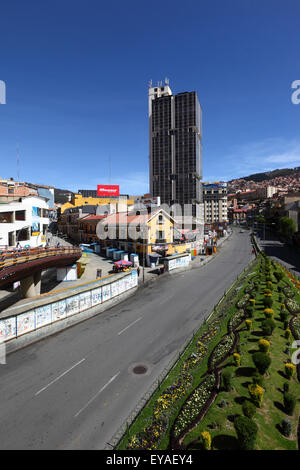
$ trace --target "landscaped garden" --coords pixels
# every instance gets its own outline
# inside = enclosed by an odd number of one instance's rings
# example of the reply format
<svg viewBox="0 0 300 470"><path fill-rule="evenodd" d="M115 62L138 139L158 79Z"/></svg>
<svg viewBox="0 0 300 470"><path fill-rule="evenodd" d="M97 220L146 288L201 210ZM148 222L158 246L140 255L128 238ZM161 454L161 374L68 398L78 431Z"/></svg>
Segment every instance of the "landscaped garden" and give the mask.
<svg viewBox="0 0 300 470"><path fill-rule="evenodd" d="M236 283L213 313L210 319L199 330L181 357L128 430L117 449L199 449L203 450L234 449L298 449L299 391L299 367L292 363L296 352L292 348L293 339L300 339L300 322L298 318L300 311L300 284L290 273L261 254Z"/></svg>

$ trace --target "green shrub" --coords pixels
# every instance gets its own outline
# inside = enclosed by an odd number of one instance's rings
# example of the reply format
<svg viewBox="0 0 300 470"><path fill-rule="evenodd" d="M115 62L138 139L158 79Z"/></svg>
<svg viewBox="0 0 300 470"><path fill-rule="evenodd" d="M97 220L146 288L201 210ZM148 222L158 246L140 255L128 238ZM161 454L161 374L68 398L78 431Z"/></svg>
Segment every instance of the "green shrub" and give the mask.
<svg viewBox="0 0 300 470"><path fill-rule="evenodd" d="M280 282L283 278L284 275L283 274L281 271L276 271L275 270L274 275L278 282Z"/></svg>
<svg viewBox="0 0 300 470"><path fill-rule="evenodd" d="M222 389L226 391L230 391L232 387L232 374L230 370L229 369L225 369L222 371L221 378L221 385Z"/></svg>
<svg viewBox="0 0 300 470"><path fill-rule="evenodd" d="M294 364L290 362L287 362L285 365L285 374L288 380L290 380L293 376L295 374L296 368Z"/></svg>
<svg viewBox="0 0 300 470"><path fill-rule="evenodd" d="M246 314L247 318L252 318L253 316L254 309L253 306L249 305L246 308Z"/></svg>
<svg viewBox="0 0 300 470"><path fill-rule="evenodd" d="M256 438L258 429L254 421L249 418L245 416L237 416L234 421L234 427L237 435L239 446L241 450L253 450L255 443Z"/></svg>
<svg viewBox="0 0 300 470"><path fill-rule="evenodd" d="M293 415L294 410L296 405L296 397L292 394L288 392L285 392L283 396L284 400L284 404L285 412L289 415Z"/></svg>
<svg viewBox="0 0 300 470"><path fill-rule="evenodd" d="M261 375L264 375L268 369L271 363L271 359L270 356L263 352L259 351L252 355L252 359L258 371Z"/></svg>
<svg viewBox="0 0 300 470"><path fill-rule="evenodd" d="M273 319L269 318L266 318L262 323L262 331L265 336L271 336L276 325Z"/></svg>
<svg viewBox="0 0 300 470"><path fill-rule="evenodd" d="M290 339L291 337L291 330L289 329L285 329L284 335L286 339Z"/></svg>
<svg viewBox="0 0 300 470"><path fill-rule="evenodd" d="M272 305L273 304L273 300L271 296L265 296L263 300L264 305L265 307L269 307L269 309Z"/></svg>
<svg viewBox="0 0 300 470"><path fill-rule="evenodd" d="M292 431L292 425L291 421L287 418L284 418L281 423L282 433L285 437L289 437L291 435Z"/></svg>
<svg viewBox="0 0 300 470"><path fill-rule="evenodd" d="M253 384L261 386L263 386L264 382L263 376L256 370L253 374L252 376L252 380Z"/></svg>
<svg viewBox="0 0 300 470"><path fill-rule="evenodd" d="M244 416L245 416L251 419L255 414L256 412L256 407L253 402L249 401L250 400L245 400L243 403L242 408Z"/></svg>
<svg viewBox="0 0 300 470"><path fill-rule="evenodd" d="M268 340L264 339L260 339L258 343L259 349L261 352L268 353L270 349L270 342Z"/></svg>
<svg viewBox="0 0 300 470"><path fill-rule="evenodd" d="M280 320L283 322L287 320L288 316L288 312L285 310L281 310L280 315Z"/></svg>

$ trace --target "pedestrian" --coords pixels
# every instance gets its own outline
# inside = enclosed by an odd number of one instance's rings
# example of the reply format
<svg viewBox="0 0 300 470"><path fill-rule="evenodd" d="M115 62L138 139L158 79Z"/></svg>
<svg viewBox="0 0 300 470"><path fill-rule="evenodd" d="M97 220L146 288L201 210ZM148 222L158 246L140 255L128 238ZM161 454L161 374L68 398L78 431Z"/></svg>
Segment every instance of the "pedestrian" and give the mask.
<svg viewBox="0 0 300 470"><path fill-rule="evenodd" d="M137 270L138 276L139 278L140 272L140 268L138 265Z"/></svg>

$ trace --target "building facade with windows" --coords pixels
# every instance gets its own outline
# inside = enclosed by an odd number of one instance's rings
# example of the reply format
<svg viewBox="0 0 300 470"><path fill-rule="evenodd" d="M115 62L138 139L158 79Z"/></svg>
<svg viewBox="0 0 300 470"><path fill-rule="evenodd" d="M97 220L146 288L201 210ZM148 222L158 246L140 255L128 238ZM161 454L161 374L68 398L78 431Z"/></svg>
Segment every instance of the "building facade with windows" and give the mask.
<svg viewBox="0 0 300 470"><path fill-rule="evenodd" d="M150 86L148 93L149 101L149 153L150 191L151 197L161 197L161 203L176 207L177 204L183 208L186 204L191 206L191 214L197 218L199 206L202 202L202 190L201 186L202 170L202 152L201 148L202 132L202 112L196 91L186 92L173 95L167 80L163 86L161 81L156 87Z"/></svg>
<svg viewBox="0 0 300 470"><path fill-rule="evenodd" d="M22 247L29 246L33 248L46 245L46 236L49 223L49 207L46 199L39 196L28 196L22 197L9 203L0 203L0 244L2 248L16 247L18 241Z"/></svg>
<svg viewBox="0 0 300 470"><path fill-rule="evenodd" d="M213 182L215 183L204 182L202 186L203 188L204 215L205 224L210 224L216 222L228 222L227 205L227 183L223 182Z"/></svg>

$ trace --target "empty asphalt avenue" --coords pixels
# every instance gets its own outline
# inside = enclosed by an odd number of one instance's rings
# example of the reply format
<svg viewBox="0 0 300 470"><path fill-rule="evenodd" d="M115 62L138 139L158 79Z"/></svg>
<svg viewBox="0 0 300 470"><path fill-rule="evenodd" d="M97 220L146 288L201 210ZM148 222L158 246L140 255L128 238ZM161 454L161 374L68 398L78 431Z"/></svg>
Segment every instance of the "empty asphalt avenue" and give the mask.
<svg viewBox="0 0 300 470"><path fill-rule="evenodd" d="M176 355L188 336L199 327L222 295L232 284L253 257L249 232L234 231L230 238L226 240L216 257L205 266L163 276L149 286L138 290L136 294L113 308L61 332L8 355L6 365L0 365L0 386L1 390L0 415L1 449L103 449L170 361ZM145 367L146 374L134 374L133 369L138 365Z"/></svg>

